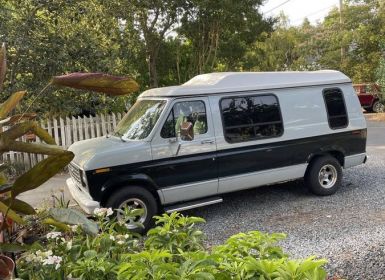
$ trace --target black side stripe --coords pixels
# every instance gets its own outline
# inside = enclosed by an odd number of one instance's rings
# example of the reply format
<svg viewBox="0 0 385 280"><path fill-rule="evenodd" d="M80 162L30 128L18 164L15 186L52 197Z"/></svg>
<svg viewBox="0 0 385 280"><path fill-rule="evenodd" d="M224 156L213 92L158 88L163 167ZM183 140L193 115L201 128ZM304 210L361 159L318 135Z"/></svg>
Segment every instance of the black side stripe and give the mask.
<svg viewBox="0 0 385 280"><path fill-rule="evenodd" d="M91 171L87 172L91 196L97 200L101 195L101 189L107 182L113 178L123 177L132 174L144 174L150 178L156 184L156 188L166 188L172 186L185 184L231 176L294 165L306 163L311 155L333 151L341 153L342 156L348 156L365 152L366 142L366 129L353 131L344 132L318 136L285 141L226 149L208 153L195 154L136 163L112 167L111 172L107 173L95 174Z"/></svg>

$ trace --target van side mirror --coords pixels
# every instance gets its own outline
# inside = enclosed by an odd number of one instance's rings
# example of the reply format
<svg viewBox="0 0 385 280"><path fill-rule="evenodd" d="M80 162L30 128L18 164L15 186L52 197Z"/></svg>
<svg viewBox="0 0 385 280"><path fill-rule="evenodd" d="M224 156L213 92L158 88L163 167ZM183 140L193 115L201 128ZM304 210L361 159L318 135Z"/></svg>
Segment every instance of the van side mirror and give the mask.
<svg viewBox="0 0 385 280"><path fill-rule="evenodd" d="M182 122L182 123L180 126L180 134L181 140L187 141L191 141L194 139L193 124L190 122Z"/></svg>

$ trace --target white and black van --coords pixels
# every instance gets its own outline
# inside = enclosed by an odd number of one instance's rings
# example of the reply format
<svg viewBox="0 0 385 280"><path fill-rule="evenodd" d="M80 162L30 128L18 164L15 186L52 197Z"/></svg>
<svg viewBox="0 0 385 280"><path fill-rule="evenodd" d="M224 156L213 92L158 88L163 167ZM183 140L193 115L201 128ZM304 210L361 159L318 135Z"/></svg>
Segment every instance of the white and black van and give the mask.
<svg viewBox="0 0 385 280"><path fill-rule="evenodd" d="M66 182L73 197L86 212L90 213L97 207L111 207L115 209L126 206L143 209L142 215L135 220L148 226L153 215L163 210L168 212L187 209L221 202L221 194L259 186L303 178L308 188L317 195L329 195L334 193L341 184L342 170L366 162L366 124L359 101L349 78L338 71L317 71L311 72L227 73L211 73L197 76L181 86L150 89L142 93L111 135L78 142L69 147L75 157L69 168L71 176ZM136 227L127 220L129 227Z"/></svg>

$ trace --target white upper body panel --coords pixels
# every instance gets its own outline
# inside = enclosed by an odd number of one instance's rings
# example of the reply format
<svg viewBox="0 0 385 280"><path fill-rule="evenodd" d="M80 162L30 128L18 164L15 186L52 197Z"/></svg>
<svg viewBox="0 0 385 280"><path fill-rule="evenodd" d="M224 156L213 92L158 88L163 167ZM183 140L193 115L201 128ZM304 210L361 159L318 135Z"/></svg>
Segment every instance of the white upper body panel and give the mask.
<svg viewBox="0 0 385 280"><path fill-rule="evenodd" d="M332 70L323 70L319 71L265 72L227 72L204 74L196 76L184 84L179 86L175 86L151 89L144 92L140 95L140 98L151 97L172 97L218 93L246 91L296 87L332 84L336 84L351 83L351 80L341 72Z"/></svg>
<svg viewBox="0 0 385 280"><path fill-rule="evenodd" d="M366 122L362 112L361 106L351 84L334 85L330 85L270 90L262 91L250 91L239 93L230 93L210 96L210 100L214 122L215 132L218 150L241 147L252 145L271 143L324 135L366 128ZM255 95L257 94L273 94L278 98L284 127L284 131L282 135L278 137L254 140L236 143L229 143L225 140L219 104L221 99L227 96L242 96ZM343 91L348 118L348 126L338 129L331 129L329 125L324 98L322 93L323 89L339 87Z"/></svg>
<svg viewBox="0 0 385 280"><path fill-rule="evenodd" d="M76 142L70 146L69 150L75 154L74 163L84 170L92 170L100 168L116 166L138 162L151 160L151 147L149 142L143 141L123 141L116 137L106 137L105 136Z"/></svg>
<svg viewBox="0 0 385 280"><path fill-rule="evenodd" d="M328 85L270 90L256 91L250 91L239 93L229 93L210 96L210 100L214 122L215 132L218 150L241 147L252 145L271 143L324 135L362 129L366 128L366 122L357 96L351 84L343 84L339 85L332 84ZM229 143L225 140L219 104L221 99L225 97L258 95L259 94L263 95L268 94L274 94L277 98L279 102L284 127L284 131L282 135L278 137L254 140L236 143ZM340 88L343 92L348 118L348 126L338 129L331 129L328 123L326 108L322 92L327 88Z"/></svg>
<svg viewBox="0 0 385 280"><path fill-rule="evenodd" d="M124 141L115 137L103 137L77 142L68 149L75 153L74 163L86 171L111 166L115 166L158 159L171 156L164 147L160 151L158 146L167 144L171 150L177 150L178 142L172 143L158 137L161 129L167 117L175 98L183 97L190 100L203 99L207 104L207 114L210 114L210 135L215 139L213 147L219 150L259 144L284 141L348 131L366 128L366 124L358 98L353 89L350 79L338 71L317 71L313 72L285 72L263 73L217 73L200 75L181 86L152 89L141 94L140 98L150 99L157 98L165 98L167 103L153 130L146 139L135 141ZM225 140L220 108L220 100L225 97L259 94L274 94L279 101L284 129L283 133L280 137L262 139L230 144ZM334 130L329 127L328 120L323 94L323 89L339 87L343 93L347 111L348 119L347 127ZM191 148L190 153L200 153L201 149L196 150ZM179 149L180 155L184 154L184 146Z"/></svg>

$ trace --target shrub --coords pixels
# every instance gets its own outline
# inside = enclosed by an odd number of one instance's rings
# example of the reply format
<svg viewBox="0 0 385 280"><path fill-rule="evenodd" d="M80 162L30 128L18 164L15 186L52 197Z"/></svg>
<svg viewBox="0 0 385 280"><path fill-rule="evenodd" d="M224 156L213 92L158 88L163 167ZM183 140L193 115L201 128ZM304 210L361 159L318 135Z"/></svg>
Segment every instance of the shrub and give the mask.
<svg viewBox="0 0 385 280"><path fill-rule="evenodd" d="M210 250L204 246L204 234L195 226L205 221L201 218L184 216L178 213L166 214L156 217L156 227L148 232L146 237L142 237L130 231L114 217L109 216L110 210L97 210L95 216L100 232L96 235L85 234L81 226L72 226L70 232L50 232L46 234L44 244L35 244L19 258L18 263L19 272L22 279L38 280L43 279L90 279L94 280L103 279L152 279L156 280L191 279L217 279L221 280L266 279L280 279L317 280L326 278L326 273L322 266L327 262L313 257L303 260L291 260L276 243L285 238L284 234L269 234L253 231L232 236L222 245L215 247ZM129 211L124 212L129 215Z"/></svg>

